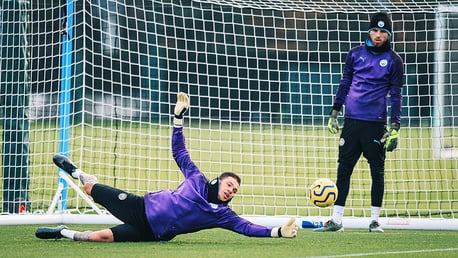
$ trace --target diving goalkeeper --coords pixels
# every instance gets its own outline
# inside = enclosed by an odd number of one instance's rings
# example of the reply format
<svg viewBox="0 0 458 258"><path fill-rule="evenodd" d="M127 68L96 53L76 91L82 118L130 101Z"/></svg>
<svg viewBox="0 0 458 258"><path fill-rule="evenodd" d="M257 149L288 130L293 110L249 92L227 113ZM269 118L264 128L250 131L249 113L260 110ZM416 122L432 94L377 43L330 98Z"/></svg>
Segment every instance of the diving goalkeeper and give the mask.
<svg viewBox="0 0 458 258"><path fill-rule="evenodd" d="M189 97L180 91L174 111L172 143L173 156L185 179L176 190L165 190L147 193L143 196L139 196L99 183L96 177L85 173L64 156L56 155L54 159L54 163L76 179L80 180L84 186L85 192L92 197L95 202L103 206L114 216L123 222L122 224L96 231L87 231L83 232L72 230L64 225L53 228L37 228L35 236L42 239L58 239L63 237L79 241L106 242L169 241L178 235L213 228L224 228L251 237L281 237L292 238L296 237L298 227L292 217L284 226L272 228L254 224L238 215L229 208L228 204L232 199L239 189L241 181L239 176L231 172L225 172L213 180L208 180L191 159L185 145L185 139L183 131L183 115L189 107Z"/></svg>

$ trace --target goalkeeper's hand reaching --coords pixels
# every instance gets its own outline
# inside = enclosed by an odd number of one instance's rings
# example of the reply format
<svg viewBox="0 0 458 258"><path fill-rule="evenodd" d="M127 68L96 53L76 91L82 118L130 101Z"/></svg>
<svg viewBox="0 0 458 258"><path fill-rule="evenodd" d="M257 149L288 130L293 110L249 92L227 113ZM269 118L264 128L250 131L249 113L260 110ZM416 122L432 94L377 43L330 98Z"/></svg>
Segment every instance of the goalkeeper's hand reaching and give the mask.
<svg viewBox="0 0 458 258"><path fill-rule="evenodd" d="M328 129L331 134L335 134L339 132L339 126L337 116L338 118L339 111L333 109L330 114L330 116L328 122Z"/></svg>
<svg viewBox="0 0 458 258"><path fill-rule="evenodd" d="M183 115L187 110L189 107L189 98L187 94L182 92L179 92L177 96L177 100L174 111L174 126L177 127L181 127L183 124Z"/></svg>
<svg viewBox="0 0 458 258"><path fill-rule="evenodd" d="M288 222L281 227L276 227L272 229L271 234L272 237L279 237L292 238L296 237L297 233L298 226L297 225L295 222L295 218L290 218Z"/></svg>
<svg viewBox="0 0 458 258"><path fill-rule="evenodd" d="M386 150L386 151L390 152L397 148L398 140L398 132L400 128L400 125L395 123L392 123L390 129L385 133L380 141L382 143L384 143L384 147Z"/></svg>

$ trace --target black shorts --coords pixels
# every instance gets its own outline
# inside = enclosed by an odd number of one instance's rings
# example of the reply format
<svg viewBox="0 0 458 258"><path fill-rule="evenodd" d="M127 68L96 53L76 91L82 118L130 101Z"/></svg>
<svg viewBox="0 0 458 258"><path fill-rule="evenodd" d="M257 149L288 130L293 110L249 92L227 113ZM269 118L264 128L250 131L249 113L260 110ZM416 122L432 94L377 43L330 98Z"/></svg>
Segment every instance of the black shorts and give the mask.
<svg viewBox="0 0 458 258"><path fill-rule="evenodd" d="M144 198L103 184L94 184L91 194L94 201L104 207L114 216L124 223L110 228L113 233L115 243L116 242L128 242L151 241L157 241L155 238L147 220L145 211Z"/></svg>
<svg viewBox="0 0 458 258"><path fill-rule="evenodd" d="M344 125L342 131L339 142L339 163L343 162L355 166L362 153L370 164L376 167L384 167L385 155L384 145L380 141L386 130L384 123L371 122L349 119L345 119Z"/></svg>

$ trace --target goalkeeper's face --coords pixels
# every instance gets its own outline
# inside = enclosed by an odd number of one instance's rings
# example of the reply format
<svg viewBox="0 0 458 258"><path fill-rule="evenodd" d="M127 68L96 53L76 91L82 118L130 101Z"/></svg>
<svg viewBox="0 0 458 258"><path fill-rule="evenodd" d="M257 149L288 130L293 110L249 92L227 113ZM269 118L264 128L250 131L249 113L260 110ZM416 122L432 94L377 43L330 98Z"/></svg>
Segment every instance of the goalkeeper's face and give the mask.
<svg viewBox="0 0 458 258"><path fill-rule="evenodd" d="M378 29L371 29L369 33L371 41L375 47L380 47L389 39L389 35L386 31Z"/></svg>
<svg viewBox="0 0 458 258"><path fill-rule="evenodd" d="M240 186L238 182L234 177L229 176L220 180L220 183L218 193L218 199L223 202L225 202L233 198L234 196L237 192Z"/></svg>

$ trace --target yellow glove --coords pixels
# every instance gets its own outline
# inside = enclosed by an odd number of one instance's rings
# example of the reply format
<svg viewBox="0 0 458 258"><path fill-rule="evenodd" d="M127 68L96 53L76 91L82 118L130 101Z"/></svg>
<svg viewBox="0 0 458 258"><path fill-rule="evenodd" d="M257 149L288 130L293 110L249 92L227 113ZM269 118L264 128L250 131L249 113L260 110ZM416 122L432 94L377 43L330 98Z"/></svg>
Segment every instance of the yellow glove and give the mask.
<svg viewBox="0 0 458 258"><path fill-rule="evenodd" d="M385 133L380 141L382 143L384 143L384 147L386 150L386 151L390 152L397 148L398 140L398 130L400 129L400 125L396 124L397 123L392 123L390 129Z"/></svg>
<svg viewBox="0 0 458 258"><path fill-rule="evenodd" d="M296 237L297 233L298 226L297 225L295 222L295 218L290 218L288 222L281 227L276 227L272 229L271 233L271 237L279 237L292 238Z"/></svg>
<svg viewBox="0 0 458 258"><path fill-rule="evenodd" d="M179 92L177 96L177 100L174 111L174 126L179 126L179 127L183 125L183 115L187 110L189 107L189 99L188 95L182 92Z"/></svg>
<svg viewBox="0 0 458 258"><path fill-rule="evenodd" d="M333 109L330 114L330 116L328 122L328 129L331 134L335 134L339 132L339 126L337 117L339 112L338 111Z"/></svg>

